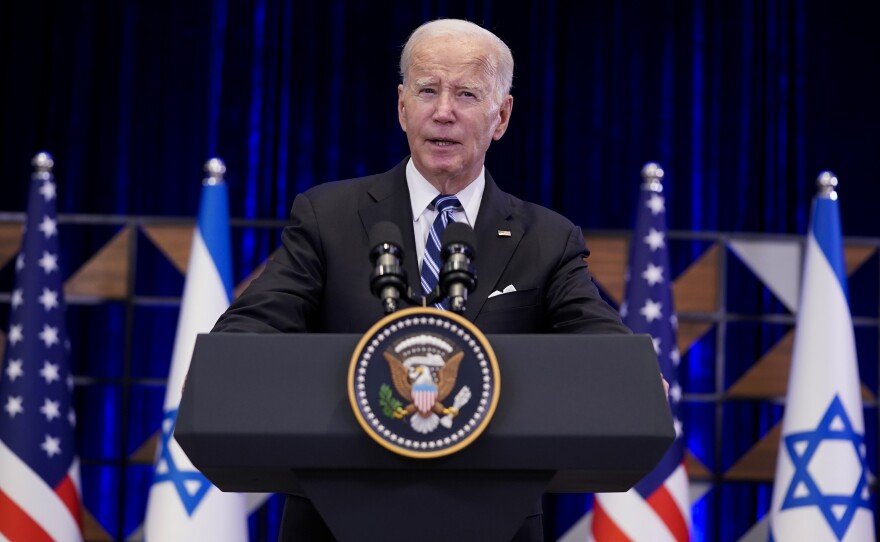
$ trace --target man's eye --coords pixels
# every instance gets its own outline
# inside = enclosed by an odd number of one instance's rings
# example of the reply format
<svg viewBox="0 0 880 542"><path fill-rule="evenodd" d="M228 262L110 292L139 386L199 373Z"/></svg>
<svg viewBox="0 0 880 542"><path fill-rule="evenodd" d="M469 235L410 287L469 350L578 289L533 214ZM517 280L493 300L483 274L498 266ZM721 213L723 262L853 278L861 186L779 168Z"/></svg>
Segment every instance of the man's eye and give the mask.
<svg viewBox="0 0 880 542"><path fill-rule="evenodd" d="M433 94L435 93L434 89L428 88L424 88L419 91L422 94Z"/></svg>

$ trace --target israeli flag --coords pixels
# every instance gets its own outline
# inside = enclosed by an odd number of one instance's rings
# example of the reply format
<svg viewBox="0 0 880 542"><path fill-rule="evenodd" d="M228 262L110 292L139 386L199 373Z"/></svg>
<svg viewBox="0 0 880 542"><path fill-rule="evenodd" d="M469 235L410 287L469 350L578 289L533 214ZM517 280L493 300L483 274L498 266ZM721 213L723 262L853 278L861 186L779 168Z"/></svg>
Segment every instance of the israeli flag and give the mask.
<svg viewBox="0 0 880 542"><path fill-rule="evenodd" d="M869 489L863 411L852 321L848 305L848 296L835 178L828 172L820 176L820 192L814 201L805 254L803 278L791 368L770 515L770 539L777 542L796 541L874 541L874 520Z"/></svg>
<svg viewBox="0 0 880 542"><path fill-rule="evenodd" d="M191 463L173 436L184 380L188 370L197 334L208 332L230 303L232 294L232 274L227 186L222 181L222 172L218 171L204 181L197 224L193 238L164 404L161 441L156 458L153 483L149 493L145 523L145 540L160 542L205 540L246 541L248 537L246 500L243 494L223 493L211 484Z"/></svg>

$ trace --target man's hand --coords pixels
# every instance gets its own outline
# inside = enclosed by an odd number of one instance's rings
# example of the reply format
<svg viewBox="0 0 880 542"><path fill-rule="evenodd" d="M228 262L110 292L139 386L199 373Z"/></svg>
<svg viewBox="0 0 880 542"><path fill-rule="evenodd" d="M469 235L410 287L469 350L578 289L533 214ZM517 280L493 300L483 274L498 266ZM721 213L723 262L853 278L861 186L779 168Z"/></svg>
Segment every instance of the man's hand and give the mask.
<svg viewBox="0 0 880 542"><path fill-rule="evenodd" d="M669 383L663 377L661 372L661 378L664 388L664 392L666 397L668 402L669 388Z"/></svg>

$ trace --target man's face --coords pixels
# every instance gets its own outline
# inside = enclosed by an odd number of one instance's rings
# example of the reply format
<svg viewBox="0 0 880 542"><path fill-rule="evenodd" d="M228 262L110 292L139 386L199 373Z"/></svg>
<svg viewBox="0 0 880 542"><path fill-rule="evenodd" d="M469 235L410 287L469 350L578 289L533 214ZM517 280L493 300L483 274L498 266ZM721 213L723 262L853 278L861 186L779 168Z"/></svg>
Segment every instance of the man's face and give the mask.
<svg viewBox="0 0 880 542"><path fill-rule="evenodd" d="M400 125L406 133L412 158L418 171L443 193L455 193L475 179L479 173L491 141L500 139L506 130L511 112L513 98L509 94L499 100L500 91L491 63L487 62L492 49L483 41L469 38L436 37L423 41L415 47L406 77L406 83L398 86L398 109Z"/></svg>

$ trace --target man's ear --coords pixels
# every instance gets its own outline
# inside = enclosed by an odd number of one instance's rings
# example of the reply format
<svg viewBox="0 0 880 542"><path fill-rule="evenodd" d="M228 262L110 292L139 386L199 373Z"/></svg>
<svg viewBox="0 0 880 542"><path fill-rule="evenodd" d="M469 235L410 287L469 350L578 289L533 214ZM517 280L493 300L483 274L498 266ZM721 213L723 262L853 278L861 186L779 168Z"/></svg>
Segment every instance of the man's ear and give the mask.
<svg viewBox="0 0 880 542"><path fill-rule="evenodd" d="M509 124L511 113L512 115L513 99L513 95L506 95L502 100L498 113L499 117L499 122L493 135L493 140L499 140L505 133Z"/></svg>
<svg viewBox="0 0 880 542"><path fill-rule="evenodd" d="M401 83L398 86L398 115L399 123L403 131L406 132L406 115L404 101L404 87Z"/></svg>

